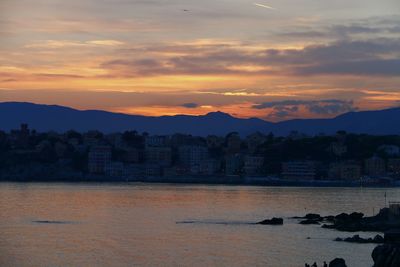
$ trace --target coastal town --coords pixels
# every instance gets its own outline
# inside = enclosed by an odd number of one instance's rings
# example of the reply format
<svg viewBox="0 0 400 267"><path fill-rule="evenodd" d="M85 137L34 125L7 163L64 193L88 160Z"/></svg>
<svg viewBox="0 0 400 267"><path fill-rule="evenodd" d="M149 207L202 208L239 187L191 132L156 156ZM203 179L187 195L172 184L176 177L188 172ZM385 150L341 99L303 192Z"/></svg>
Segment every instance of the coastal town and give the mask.
<svg viewBox="0 0 400 267"><path fill-rule="evenodd" d="M293 132L287 136L283 137L257 132L247 136L241 136L234 132L221 136L210 135L203 137L180 134L164 136L128 131L106 135L98 131L91 131L80 133L72 130L64 133L51 132L39 133L25 124L21 124L20 128L8 132L0 131L0 179L18 181L52 180L69 181L118 181L223 183L246 184L307 184L312 183L318 185L396 185L400 179L400 136L378 136L350 134L342 131L330 136L322 134L314 136L307 136L298 132Z"/></svg>

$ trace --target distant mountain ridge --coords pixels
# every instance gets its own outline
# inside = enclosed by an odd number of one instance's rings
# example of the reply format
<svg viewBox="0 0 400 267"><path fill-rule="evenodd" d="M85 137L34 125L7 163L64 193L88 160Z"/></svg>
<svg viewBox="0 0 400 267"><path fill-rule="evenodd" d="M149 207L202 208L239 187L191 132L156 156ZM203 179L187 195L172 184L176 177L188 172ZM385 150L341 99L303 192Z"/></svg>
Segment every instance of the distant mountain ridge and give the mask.
<svg viewBox="0 0 400 267"><path fill-rule="evenodd" d="M291 120L274 123L255 118L241 119L222 112L213 112L199 116L183 115L154 117L116 113L98 110L86 110L82 111L67 107L55 105L46 105L23 102L1 102L0 107L0 129L7 131L18 128L21 123L28 123L30 127L40 132L53 130L58 132L62 132L72 129L78 131L98 130L105 133L120 132L127 130L145 131L151 134L169 134L180 133L204 136L211 134L222 135L235 131L242 135L246 135L258 131L265 133L271 132L277 135L286 135L293 131L313 135L321 133L332 134L340 130L355 133L361 133L381 135L400 134L400 108L394 108L382 110L353 112L346 113L331 119L301 119Z"/></svg>

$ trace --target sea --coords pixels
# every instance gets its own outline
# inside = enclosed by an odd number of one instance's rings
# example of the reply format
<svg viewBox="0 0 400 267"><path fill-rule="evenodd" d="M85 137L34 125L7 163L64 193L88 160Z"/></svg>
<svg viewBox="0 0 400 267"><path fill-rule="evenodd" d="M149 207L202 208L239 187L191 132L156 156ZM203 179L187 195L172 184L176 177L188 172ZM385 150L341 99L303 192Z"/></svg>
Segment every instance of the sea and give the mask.
<svg viewBox="0 0 400 267"><path fill-rule="evenodd" d="M323 228L319 225L301 225L293 216L303 216L307 213L317 213L323 215L334 215L344 212L362 212L368 216L375 214L390 201L400 201L400 188L276 187L216 185L121 183L0 183L0 266L231 266L303 266L316 262L319 266L337 257L345 259L348 266L372 266L371 253L376 244L358 244L333 241L337 237L346 237L358 234L362 237L372 237L378 234L373 232L349 233ZM254 223L273 217L282 217L285 223L281 226L259 225Z"/></svg>

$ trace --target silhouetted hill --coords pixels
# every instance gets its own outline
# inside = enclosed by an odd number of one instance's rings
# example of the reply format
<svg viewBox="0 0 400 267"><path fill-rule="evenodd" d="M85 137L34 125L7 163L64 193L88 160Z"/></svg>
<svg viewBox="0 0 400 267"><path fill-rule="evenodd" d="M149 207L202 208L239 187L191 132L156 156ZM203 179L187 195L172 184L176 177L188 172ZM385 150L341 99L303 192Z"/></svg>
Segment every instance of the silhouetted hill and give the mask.
<svg viewBox="0 0 400 267"><path fill-rule="evenodd" d="M28 123L30 127L40 132L52 130L62 132L72 129L79 131L98 130L106 133L130 130L144 131L154 134L163 134L184 133L203 136L210 134L223 135L235 131L243 135L258 131L267 133L272 132L278 135L286 135L294 130L311 135L321 133L330 134L340 130L356 133L381 134L400 134L400 108L375 111L352 112L344 114L332 119L312 119L292 120L276 123L268 122L257 118L243 119L233 117L228 114L220 112L213 112L200 116L179 115L173 116L150 117L138 115L131 115L95 110L81 111L66 107L54 105L45 105L17 102L5 102L0 104L0 129L8 131L19 127L20 123Z"/></svg>

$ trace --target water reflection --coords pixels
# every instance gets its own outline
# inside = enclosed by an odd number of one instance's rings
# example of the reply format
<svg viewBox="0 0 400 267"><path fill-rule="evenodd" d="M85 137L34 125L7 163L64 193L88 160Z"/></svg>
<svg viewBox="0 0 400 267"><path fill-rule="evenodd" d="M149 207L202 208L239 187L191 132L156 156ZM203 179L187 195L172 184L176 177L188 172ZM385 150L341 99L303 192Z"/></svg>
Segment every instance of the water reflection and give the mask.
<svg viewBox="0 0 400 267"><path fill-rule="evenodd" d="M185 185L128 184L25 184L1 183L0 188L0 266L177 266L304 266L305 262L321 262L338 257L346 258L350 266L369 266L372 262L370 255L374 244L354 244L331 241L337 236L345 238L346 234L322 228L317 225L305 226L297 224L297 220L285 219L283 226L266 226L252 224L263 219L275 217L287 218L311 212L327 215L343 212L361 211L370 216L384 205L384 193L387 192L388 200L400 200L399 189L343 188L305 188ZM56 222L76 222L70 227L65 224Z"/></svg>

